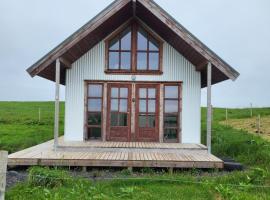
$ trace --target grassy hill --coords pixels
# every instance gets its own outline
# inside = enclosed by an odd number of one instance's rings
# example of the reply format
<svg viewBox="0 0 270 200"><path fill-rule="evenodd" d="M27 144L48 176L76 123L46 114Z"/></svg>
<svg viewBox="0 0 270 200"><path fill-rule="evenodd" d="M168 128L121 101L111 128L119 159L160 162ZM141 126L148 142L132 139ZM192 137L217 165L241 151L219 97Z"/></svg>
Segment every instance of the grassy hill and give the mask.
<svg viewBox="0 0 270 200"><path fill-rule="evenodd" d="M30 170L29 180L23 184L19 184L7 192L7 199L25 199L29 200L36 199L104 199L211 199L270 199L270 143L257 135L251 134L244 130L238 130L231 127L220 124L220 122L225 120L225 109L217 108L214 111L212 143L212 148L213 154L223 157L229 157L245 164L246 170L242 172L205 171L197 170L180 170L172 175L170 175L165 171L159 172L143 168L141 173L131 174L124 170L114 175L115 180L110 180L90 181L84 178L75 178L70 175L68 171L61 169L34 168ZM5 149L13 152L45 141L53 138L53 118L54 104L50 102L0 102L0 149ZM229 109L229 119L244 119L249 117L249 109ZM206 123L206 109L202 107L202 142L205 143ZM270 116L270 108L259 108L253 110L254 115ZM61 132L63 132L64 102L61 105ZM105 171L98 171L95 176L97 176ZM39 121L39 108L41 111L41 118Z"/></svg>

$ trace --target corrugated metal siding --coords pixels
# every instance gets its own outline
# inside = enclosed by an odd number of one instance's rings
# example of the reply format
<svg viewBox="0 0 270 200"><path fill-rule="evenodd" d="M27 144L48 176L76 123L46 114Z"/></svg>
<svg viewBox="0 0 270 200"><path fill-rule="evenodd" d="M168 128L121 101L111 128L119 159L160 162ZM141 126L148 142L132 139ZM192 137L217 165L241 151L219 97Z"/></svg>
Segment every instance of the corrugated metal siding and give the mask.
<svg viewBox="0 0 270 200"><path fill-rule="evenodd" d="M84 107L84 80L124 80L131 81L131 75L125 75L105 74L104 72L105 46L103 41L102 41L74 63L72 65L72 69L67 70L66 83L66 105L65 128L65 140L83 140L83 129ZM196 71L194 66L189 62L172 47L168 44L164 42L163 59L163 75L136 75L136 81L183 81L183 95L182 93L183 100L182 123L182 143L200 143L200 100L201 96L200 73Z"/></svg>

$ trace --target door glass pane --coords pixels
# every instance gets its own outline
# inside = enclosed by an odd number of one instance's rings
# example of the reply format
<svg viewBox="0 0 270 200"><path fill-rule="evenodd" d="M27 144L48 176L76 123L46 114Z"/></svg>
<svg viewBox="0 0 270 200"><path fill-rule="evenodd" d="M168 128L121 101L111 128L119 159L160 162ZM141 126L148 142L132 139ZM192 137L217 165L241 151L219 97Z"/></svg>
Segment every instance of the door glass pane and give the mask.
<svg viewBox="0 0 270 200"><path fill-rule="evenodd" d="M111 99L111 111L118 111L118 99Z"/></svg>
<svg viewBox="0 0 270 200"><path fill-rule="evenodd" d="M123 34L123 35L121 39L121 49L124 50L131 50L131 34L130 27L124 31Z"/></svg>
<svg viewBox="0 0 270 200"><path fill-rule="evenodd" d="M91 97L102 97L102 85L96 85L92 84L88 86L88 96Z"/></svg>
<svg viewBox="0 0 270 200"><path fill-rule="evenodd" d="M127 52L122 52L121 55L121 69L127 70L131 68L131 53Z"/></svg>
<svg viewBox="0 0 270 200"><path fill-rule="evenodd" d="M111 97L116 98L118 98L118 88L111 88Z"/></svg>
<svg viewBox="0 0 270 200"><path fill-rule="evenodd" d="M120 45L119 40L120 39L117 38L113 39L111 42L110 40L109 46L109 50L119 50L119 43Z"/></svg>
<svg viewBox="0 0 270 200"><path fill-rule="evenodd" d="M119 126L127 126L127 113L119 113Z"/></svg>
<svg viewBox="0 0 270 200"><path fill-rule="evenodd" d="M120 97L123 98L128 98L128 88L120 88Z"/></svg>
<svg viewBox="0 0 270 200"><path fill-rule="evenodd" d="M101 137L101 128L99 127L90 127L92 128L88 128L88 132L90 140L91 139L100 139Z"/></svg>
<svg viewBox="0 0 270 200"><path fill-rule="evenodd" d="M101 111L101 99L89 99L88 102L88 111L92 111L93 112L97 111Z"/></svg>
<svg viewBox="0 0 270 200"><path fill-rule="evenodd" d="M88 125L101 125L101 113L88 113Z"/></svg>
<svg viewBox="0 0 270 200"><path fill-rule="evenodd" d="M178 100L165 100L165 111L166 113L175 112L173 113L178 112Z"/></svg>
<svg viewBox="0 0 270 200"><path fill-rule="evenodd" d="M147 68L147 53L138 53L137 56L137 69L140 70L146 70Z"/></svg>
<svg viewBox="0 0 270 200"><path fill-rule="evenodd" d="M154 100L148 100L148 112L155 112L156 108L156 101Z"/></svg>
<svg viewBox="0 0 270 200"><path fill-rule="evenodd" d="M156 89L154 88L149 88L148 91L148 98L156 98Z"/></svg>
<svg viewBox="0 0 270 200"><path fill-rule="evenodd" d="M177 115L165 115L164 118L164 127L177 127Z"/></svg>
<svg viewBox="0 0 270 200"><path fill-rule="evenodd" d="M149 50L152 51L158 51L159 49L159 44L158 43L154 38L150 37L149 38Z"/></svg>
<svg viewBox="0 0 270 200"><path fill-rule="evenodd" d="M148 115L148 127L152 128L155 127L155 115Z"/></svg>
<svg viewBox="0 0 270 200"><path fill-rule="evenodd" d="M146 127L146 115L139 115L139 127Z"/></svg>
<svg viewBox="0 0 270 200"><path fill-rule="evenodd" d="M120 105L119 112L127 112L127 100L125 99L121 99L120 101Z"/></svg>
<svg viewBox="0 0 270 200"><path fill-rule="evenodd" d="M109 52L109 69L119 69L119 53L117 52Z"/></svg>
<svg viewBox="0 0 270 200"><path fill-rule="evenodd" d="M111 115L110 122L111 120L111 126L118 126L118 113L116 113L112 112Z"/></svg>
<svg viewBox="0 0 270 200"><path fill-rule="evenodd" d="M159 53L149 53L149 69L152 70L158 70L159 68Z"/></svg>
<svg viewBox="0 0 270 200"><path fill-rule="evenodd" d="M146 98L146 88L140 88L139 91L139 98Z"/></svg>
<svg viewBox="0 0 270 200"><path fill-rule="evenodd" d="M139 103L139 112L146 112L146 100L140 100Z"/></svg>
<svg viewBox="0 0 270 200"><path fill-rule="evenodd" d="M177 139L177 129L164 129L164 138L165 140L172 139Z"/></svg>
<svg viewBox="0 0 270 200"><path fill-rule="evenodd" d="M178 98L178 86L165 86L165 98Z"/></svg>
<svg viewBox="0 0 270 200"><path fill-rule="evenodd" d="M147 50L147 33L143 30L140 28L138 32L138 36L137 45L138 50Z"/></svg>

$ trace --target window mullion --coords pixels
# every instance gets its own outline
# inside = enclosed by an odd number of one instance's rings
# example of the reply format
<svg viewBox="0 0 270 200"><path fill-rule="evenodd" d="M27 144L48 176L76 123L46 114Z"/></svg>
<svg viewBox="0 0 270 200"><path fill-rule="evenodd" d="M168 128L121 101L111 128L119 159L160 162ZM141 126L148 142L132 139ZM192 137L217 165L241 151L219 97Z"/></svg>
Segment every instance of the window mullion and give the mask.
<svg viewBox="0 0 270 200"><path fill-rule="evenodd" d="M119 63L118 70L121 70L121 47L122 49L121 44L121 38L119 34L119 61L118 65Z"/></svg>

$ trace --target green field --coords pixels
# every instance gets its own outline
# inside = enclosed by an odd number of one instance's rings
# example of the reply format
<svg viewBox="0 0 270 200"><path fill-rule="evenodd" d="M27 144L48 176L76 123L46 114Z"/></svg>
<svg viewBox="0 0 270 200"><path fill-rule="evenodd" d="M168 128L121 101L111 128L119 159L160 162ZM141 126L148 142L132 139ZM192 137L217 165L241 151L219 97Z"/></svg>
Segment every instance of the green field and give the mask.
<svg viewBox="0 0 270 200"><path fill-rule="evenodd" d="M155 171L147 169L142 169L142 171L131 175L126 169L113 174L114 180L107 180L91 181L84 178L74 178L64 169L31 168L29 179L25 183L16 185L7 192L7 199L52 199L56 200L65 199L164 199L258 199L270 199L270 143L256 135L241 130L237 130L220 124L219 122L225 120L225 109L214 109L213 133L213 143L212 145L213 153L218 156L233 158L246 166L245 171L239 172L227 172L211 170L210 171L192 170L180 170L171 175L164 171ZM0 102L0 149L5 149L13 152L45 141L53 137L53 112L54 108L53 103L49 102L43 103L34 102L30 103L6 102ZM249 117L249 109L231 109L229 112L229 118L245 118ZM253 109L254 115L260 114L263 116L270 115L270 108ZM206 127L205 120L206 110L202 108L202 138L205 138ZM61 132L63 132L63 118L64 104L61 104ZM98 178L104 171L100 171L95 174ZM39 108L41 111L41 118L39 122Z"/></svg>

